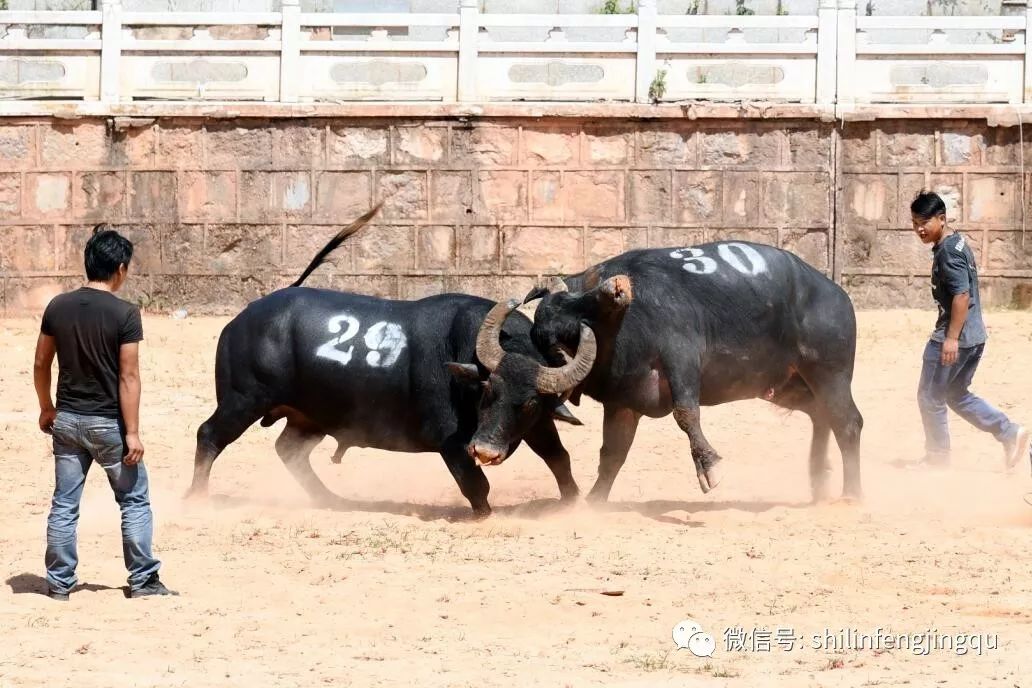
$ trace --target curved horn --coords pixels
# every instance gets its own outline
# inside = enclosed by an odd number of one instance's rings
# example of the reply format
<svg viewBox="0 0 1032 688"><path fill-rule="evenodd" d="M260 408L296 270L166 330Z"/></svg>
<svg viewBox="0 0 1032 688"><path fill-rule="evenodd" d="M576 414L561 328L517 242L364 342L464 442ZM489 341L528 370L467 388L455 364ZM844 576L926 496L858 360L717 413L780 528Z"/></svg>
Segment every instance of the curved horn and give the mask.
<svg viewBox="0 0 1032 688"><path fill-rule="evenodd" d="M539 299L550 293L557 293L568 292L568 287L562 278L556 276L552 276L544 280L539 282L526 296L523 303L526 304L533 300Z"/></svg>
<svg viewBox="0 0 1032 688"><path fill-rule="evenodd" d="M491 309L485 317L476 339L476 351L477 357L486 368L491 371L495 370L505 353L500 343L500 337L503 324L507 317L518 305L517 301L511 300L507 302L499 302Z"/></svg>
<svg viewBox="0 0 1032 688"><path fill-rule="evenodd" d="M596 341L593 331L586 325L582 323L581 328L580 342L575 357L562 367L556 368L541 366L538 371L536 382L536 389L543 394L561 394L572 389L582 382L589 374L596 356Z"/></svg>

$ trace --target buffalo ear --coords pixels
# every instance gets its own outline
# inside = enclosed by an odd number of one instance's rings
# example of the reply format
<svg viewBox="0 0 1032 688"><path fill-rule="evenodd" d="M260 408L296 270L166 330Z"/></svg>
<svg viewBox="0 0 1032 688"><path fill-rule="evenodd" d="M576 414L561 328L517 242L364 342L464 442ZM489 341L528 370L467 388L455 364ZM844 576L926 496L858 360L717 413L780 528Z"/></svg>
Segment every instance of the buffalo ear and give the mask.
<svg viewBox="0 0 1032 688"><path fill-rule="evenodd" d="M449 362L444 365L451 374L453 378L460 382L471 385L475 385L480 383L480 372L478 368L475 364L465 364L454 362Z"/></svg>
<svg viewBox="0 0 1032 688"><path fill-rule="evenodd" d="M608 309L620 310L628 307L633 299L633 291L630 278L626 275L617 275L607 279L597 288L599 301Z"/></svg>
<svg viewBox="0 0 1032 688"><path fill-rule="evenodd" d="M571 411L567 408L565 404L560 404L552 410L552 417L554 420L564 422L576 426L580 426L584 424L581 421L573 415Z"/></svg>

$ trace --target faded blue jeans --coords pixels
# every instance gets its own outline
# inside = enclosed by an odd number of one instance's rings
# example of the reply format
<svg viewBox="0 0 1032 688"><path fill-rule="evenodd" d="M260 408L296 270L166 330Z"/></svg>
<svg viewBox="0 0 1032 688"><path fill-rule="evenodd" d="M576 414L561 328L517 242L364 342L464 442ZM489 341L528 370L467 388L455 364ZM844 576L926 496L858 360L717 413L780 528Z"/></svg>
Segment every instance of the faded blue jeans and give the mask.
<svg viewBox="0 0 1032 688"><path fill-rule="evenodd" d="M990 433L1000 442L1010 442L1016 437L1019 426L1009 420L1006 415L969 390L984 350L984 344L959 349L956 362L948 367L941 364L942 343L930 340L925 348L918 392L918 403L924 427L926 442L926 456L931 457L947 458L950 450L947 407L980 430Z"/></svg>
<svg viewBox="0 0 1032 688"><path fill-rule="evenodd" d="M121 525L124 562L129 574L128 581L131 589L142 587L151 575L158 571L160 563L152 554L153 519L150 504L147 472L143 462L129 467L122 462L125 453L124 436L118 420L93 416L84 416L62 411L57 414L53 427L53 446L55 457L55 487L47 530L47 546L45 558L48 586L55 592L68 592L77 582L75 571L78 562L76 530L82 493L87 473L95 460L104 469L121 511Z"/></svg>

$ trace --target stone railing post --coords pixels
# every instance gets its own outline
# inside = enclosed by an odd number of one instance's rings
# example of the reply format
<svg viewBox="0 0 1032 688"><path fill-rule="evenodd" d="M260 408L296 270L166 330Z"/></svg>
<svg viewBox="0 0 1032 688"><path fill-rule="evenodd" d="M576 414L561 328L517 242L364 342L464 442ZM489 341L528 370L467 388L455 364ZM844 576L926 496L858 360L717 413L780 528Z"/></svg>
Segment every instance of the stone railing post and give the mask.
<svg viewBox="0 0 1032 688"><path fill-rule="evenodd" d="M1028 103L1032 102L1032 2L1026 1L1025 6L1025 19L1024 42L1025 47L1024 64L1024 93L1023 102Z"/></svg>
<svg viewBox="0 0 1032 688"><path fill-rule="evenodd" d="M279 101L286 103L298 102L298 84L301 74L300 56L301 36L300 16L301 12L299 0L282 0L280 36L281 44Z"/></svg>
<svg viewBox="0 0 1032 688"><path fill-rule="evenodd" d="M833 105L836 100L838 25L838 5L837 0L820 0L818 11L817 47L816 65L817 71L815 100L818 105Z"/></svg>
<svg viewBox="0 0 1032 688"><path fill-rule="evenodd" d="M459 15L457 97L458 102L474 102L477 98L477 63L479 28L479 13L477 0L459 0Z"/></svg>
<svg viewBox="0 0 1032 688"><path fill-rule="evenodd" d="M857 0L838 0L838 10L837 27L838 31L837 50L837 104L842 105L852 105L856 101L855 86L858 79L855 71L857 40Z"/></svg>
<svg viewBox="0 0 1032 688"><path fill-rule="evenodd" d="M101 34L100 97L101 101L107 103L117 103L120 98L120 65L122 34L122 9L121 0L103 0L101 8L102 14Z"/></svg>
<svg viewBox="0 0 1032 688"><path fill-rule="evenodd" d="M639 0L637 10L638 19L636 64L635 101L639 103L646 103L650 102L649 94L650 86L656 75L657 9L656 0Z"/></svg>

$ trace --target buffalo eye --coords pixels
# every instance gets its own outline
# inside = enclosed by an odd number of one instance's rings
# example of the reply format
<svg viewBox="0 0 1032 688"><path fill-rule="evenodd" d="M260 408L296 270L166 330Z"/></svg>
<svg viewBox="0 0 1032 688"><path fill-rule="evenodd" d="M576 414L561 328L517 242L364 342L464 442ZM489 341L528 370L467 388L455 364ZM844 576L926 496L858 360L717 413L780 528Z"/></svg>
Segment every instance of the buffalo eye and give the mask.
<svg viewBox="0 0 1032 688"><path fill-rule="evenodd" d="M494 394L492 388L488 382L484 381L485 382L481 382L482 394L482 403L488 403L494 400Z"/></svg>

